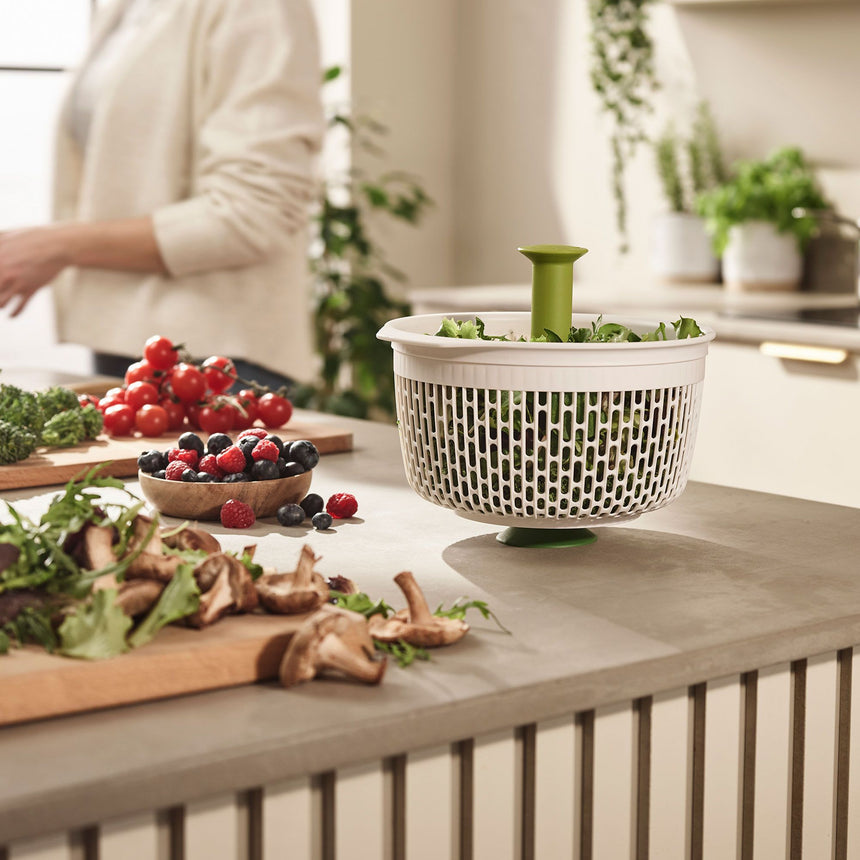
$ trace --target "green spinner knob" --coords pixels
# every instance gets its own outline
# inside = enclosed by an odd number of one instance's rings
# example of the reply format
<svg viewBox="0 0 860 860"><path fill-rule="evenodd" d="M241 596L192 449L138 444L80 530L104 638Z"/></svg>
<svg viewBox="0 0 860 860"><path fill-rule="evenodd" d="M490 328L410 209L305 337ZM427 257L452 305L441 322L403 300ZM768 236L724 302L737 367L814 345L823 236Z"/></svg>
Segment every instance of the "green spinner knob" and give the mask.
<svg viewBox="0 0 860 860"><path fill-rule="evenodd" d="M546 244L518 247L519 251L533 263L531 314L531 338L541 337L548 329L565 340L571 326L573 290L573 263L587 253L587 249L575 246Z"/></svg>

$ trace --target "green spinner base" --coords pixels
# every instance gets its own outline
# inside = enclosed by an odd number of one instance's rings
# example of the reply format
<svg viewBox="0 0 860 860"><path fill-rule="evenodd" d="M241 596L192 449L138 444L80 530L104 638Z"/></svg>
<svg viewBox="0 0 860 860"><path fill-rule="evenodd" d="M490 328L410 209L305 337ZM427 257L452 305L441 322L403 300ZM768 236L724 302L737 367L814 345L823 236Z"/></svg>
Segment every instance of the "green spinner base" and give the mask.
<svg viewBox="0 0 860 860"><path fill-rule="evenodd" d="M552 529L517 527L509 527L498 533L496 539L504 545L531 548L559 548L586 545L592 543L597 540L597 535L588 529L584 528Z"/></svg>

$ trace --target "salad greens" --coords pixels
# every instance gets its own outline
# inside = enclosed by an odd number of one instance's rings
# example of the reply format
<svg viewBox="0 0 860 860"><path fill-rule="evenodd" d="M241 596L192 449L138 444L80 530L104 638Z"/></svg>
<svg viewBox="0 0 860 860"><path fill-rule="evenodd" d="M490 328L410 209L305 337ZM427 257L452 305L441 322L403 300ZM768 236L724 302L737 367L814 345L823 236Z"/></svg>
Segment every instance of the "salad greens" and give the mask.
<svg viewBox="0 0 860 860"><path fill-rule="evenodd" d="M667 325L663 321L652 331L639 335L628 327L617 323L602 323L602 315L592 322L591 326L579 327L572 326L564 337L546 328L542 336L528 339L531 342L562 343L609 343L663 341L669 339ZM445 317L435 335L442 337L510 342L526 342L524 335L514 340L507 335L495 336L487 335L485 331L485 323L478 316L473 320L458 321ZM701 336L703 332L694 319L683 317L671 323L677 340Z"/></svg>
<svg viewBox="0 0 860 860"><path fill-rule="evenodd" d="M147 543L144 539L136 552L126 553L133 534L133 523L144 504L116 478L98 476L99 465L78 481L73 480L55 497L37 523L31 521L6 502L9 521L0 524L0 654L7 652L12 645L38 644L52 652L87 659L109 658L146 643L165 625L195 612L198 606L200 592L193 575L193 557L180 566L156 604L136 626L116 603L117 589L92 590L94 580L112 573L122 582L126 568ZM110 526L118 536L117 553L121 560L94 571L80 567L74 554L86 525ZM105 501L98 491L105 488L121 489L129 498L127 504ZM4 600L13 606L10 616L3 613ZM150 536L158 526L157 519L152 522ZM191 551L198 558L206 553ZM21 598L16 608L14 598Z"/></svg>

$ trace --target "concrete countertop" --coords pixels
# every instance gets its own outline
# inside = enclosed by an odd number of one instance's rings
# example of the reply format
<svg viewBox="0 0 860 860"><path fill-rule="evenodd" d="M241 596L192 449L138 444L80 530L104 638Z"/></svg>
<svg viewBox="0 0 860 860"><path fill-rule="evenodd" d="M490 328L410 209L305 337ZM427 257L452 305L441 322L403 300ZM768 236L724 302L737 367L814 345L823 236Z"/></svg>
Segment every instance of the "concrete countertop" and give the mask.
<svg viewBox="0 0 860 860"><path fill-rule="evenodd" d="M574 282L574 311L583 313L628 314L665 321L682 315L691 317L715 330L719 340L758 344L764 341L779 341L844 349L860 354L860 329L833 325L760 318L764 315L808 308L858 308L858 297L848 294L805 292L762 292L732 293L717 285L639 286L626 290ZM410 293L414 313L477 312L495 310L530 311L530 285L520 284L423 288Z"/></svg>
<svg viewBox="0 0 860 860"><path fill-rule="evenodd" d="M433 606L463 597L486 600L511 634L470 612L473 632L457 645L434 652L432 661L401 669L392 664L379 688L322 679L288 690L268 683L0 729L0 843L304 774L314 773L598 706L860 643L860 590L856 575L860 544L860 510L701 484L690 484L679 501L628 524L599 528L595 544L571 549L518 549L494 540L499 528L469 521L420 499L405 483L395 427L326 416L312 417L354 430L355 451L322 457L311 488L322 495L352 491L359 501L358 520L321 533L264 522L238 534L211 526L228 551L257 541L257 559L266 566L292 564L306 540L322 558L317 568L326 576L345 573L370 595L401 607L404 601L391 578L410 568ZM52 493L48 490L5 493L23 513L39 513Z"/></svg>

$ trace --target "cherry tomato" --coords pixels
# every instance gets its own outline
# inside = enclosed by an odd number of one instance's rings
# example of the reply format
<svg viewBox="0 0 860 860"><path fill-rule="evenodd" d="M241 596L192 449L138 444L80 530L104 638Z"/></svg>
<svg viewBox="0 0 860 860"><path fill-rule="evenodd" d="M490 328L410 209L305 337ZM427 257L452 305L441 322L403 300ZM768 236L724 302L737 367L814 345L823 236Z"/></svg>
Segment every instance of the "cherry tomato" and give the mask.
<svg viewBox="0 0 860 860"><path fill-rule="evenodd" d="M170 340L164 336L154 335L146 340L143 351L143 358L151 364L155 369L162 370L168 370L174 366L179 360L179 355L178 351Z"/></svg>
<svg viewBox="0 0 860 860"><path fill-rule="evenodd" d="M286 398L269 391L258 399L258 416L266 428L275 428L285 425L290 419L293 410L292 403Z"/></svg>
<svg viewBox="0 0 860 860"><path fill-rule="evenodd" d="M177 401L169 398L165 398L159 401L159 405L165 410L168 420L168 430L178 430L184 423L186 415L184 406Z"/></svg>
<svg viewBox="0 0 860 860"><path fill-rule="evenodd" d="M178 363L170 374L170 383L174 394L183 404L202 398L206 390L206 380L201 370L192 364L186 363Z"/></svg>
<svg viewBox="0 0 860 860"><path fill-rule="evenodd" d="M141 360L131 364L127 369L124 377L125 385L128 386L136 382L142 381L156 384L161 376L157 370L151 363L146 360Z"/></svg>
<svg viewBox="0 0 860 860"><path fill-rule="evenodd" d="M221 356L211 356L202 363L202 370L209 388L214 394L220 394L228 389L236 379L237 375L235 367L231 359Z"/></svg>
<svg viewBox="0 0 860 860"><path fill-rule="evenodd" d="M78 397L78 401L82 409L88 405L92 405L98 408L100 402L99 398L89 394L80 394Z"/></svg>
<svg viewBox="0 0 860 860"><path fill-rule="evenodd" d="M130 435L135 422L135 410L127 404L121 403L117 403L108 407L104 413L104 428L107 433L112 436L121 436Z"/></svg>
<svg viewBox="0 0 860 860"><path fill-rule="evenodd" d="M200 429L199 420L199 414L201 410L206 404L202 401L195 401L182 404L189 423L194 429Z"/></svg>
<svg viewBox="0 0 860 860"><path fill-rule="evenodd" d="M125 403L126 391L125 387L114 387L105 392L104 398L111 398L120 403Z"/></svg>
<svg viewBox="0 0 860 860"><path fill-rule="evenodd" d="M258 414L257 397L253 390L249 389L241 389L235 398L237 407L232 429L237 430L247 429L253 426Z"/></svg>
<svg viewBox="0 0 860 860"><path fill-rule="evenodd" d="M147 404L156 404L159 399L159 395L157 387L150 382L138 381L130 384L126 391L125 402L136 410Z"/></svg>
<svg viewBox="0 0 860 860"><path fill-rule="evenodd" d="M211 405L207 404L200 409L197 419L199 425L199 429L207 433L227 433L232 427L234 407L226 405Z"/></svg>
<svg viewBox="0 0 860 860"><path fill-rule="evenodd" d="M141 406L135 413L135 426L144 436L161 436L168 428L168 415L165 409L159 405L149 403Z"/></svg>

